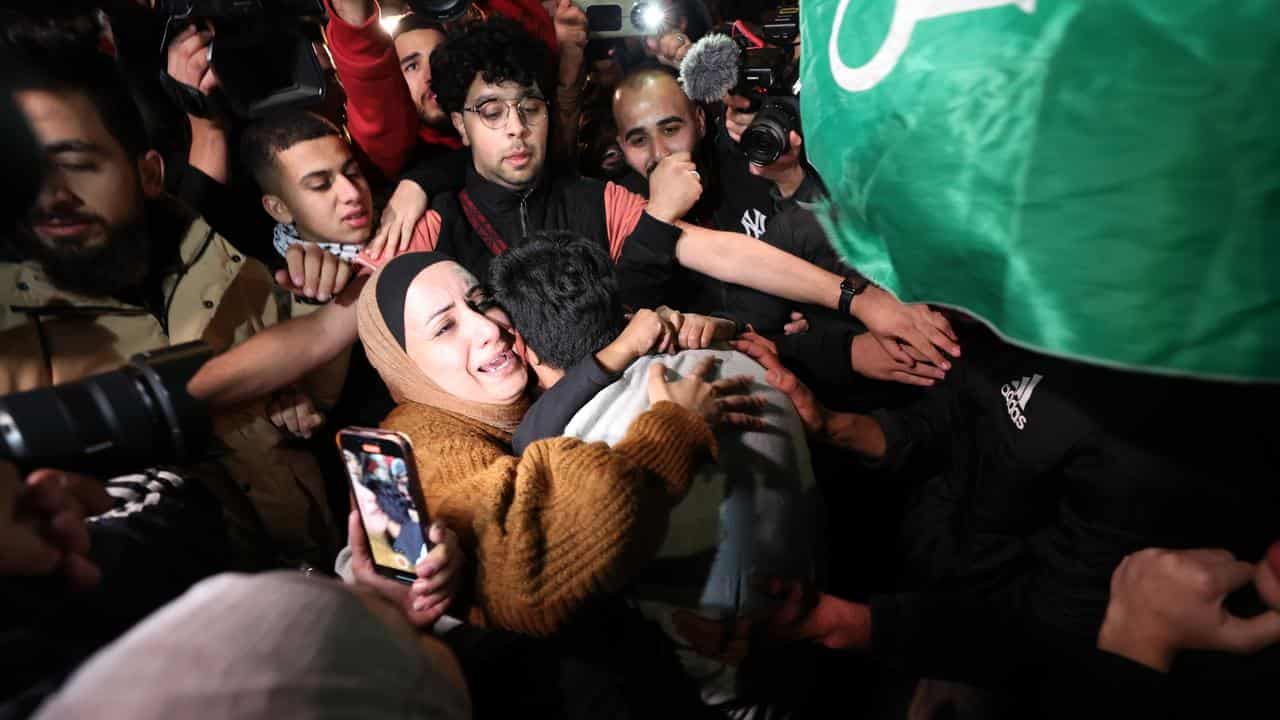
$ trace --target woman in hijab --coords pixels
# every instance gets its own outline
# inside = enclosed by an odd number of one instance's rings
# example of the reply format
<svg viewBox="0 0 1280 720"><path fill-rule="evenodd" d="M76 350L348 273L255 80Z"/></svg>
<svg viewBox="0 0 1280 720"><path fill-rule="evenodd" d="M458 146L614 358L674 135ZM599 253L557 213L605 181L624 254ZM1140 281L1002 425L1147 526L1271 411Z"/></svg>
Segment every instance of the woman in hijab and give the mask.
<svg viewBox="0 0 1280 720"><path fill-rule="evenodd" d="M411 253L394 258L374 275L358 301L359 333L370 361L399 405L383 422L383 428L405 433L411 440L430 520L442 519L459 534L462 548L475 559L476 570L469 598L472 621L540 637L555 634L588 599L618 590L655 554L662 541L670 508L684 496L695 469L715 452L715 440L705 418L714 417L714 404L704 382L691 377L669 386L658 380L651 388L653 406L633 423L625 438L614 446L561 437L534 442L521 457L511 456L510 438L528 406L528 374L505 313L491 302L475 278L446 256L436 253Z"/></svg>

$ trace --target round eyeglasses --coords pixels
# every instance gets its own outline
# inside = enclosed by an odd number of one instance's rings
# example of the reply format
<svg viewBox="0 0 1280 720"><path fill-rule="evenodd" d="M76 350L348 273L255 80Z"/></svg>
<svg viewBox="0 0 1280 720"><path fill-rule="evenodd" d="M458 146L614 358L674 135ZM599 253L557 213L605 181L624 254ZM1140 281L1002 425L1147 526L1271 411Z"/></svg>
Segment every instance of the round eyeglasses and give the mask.
<svg viewBox="0 0 1280 720"><path fill-rule="evenodd" d="M511 108L515 108L522 124L528 127L533 127L542 123L547 115L547 102L541 97L526 97L519 100L490 99L473 107L463 107L462 110L477 114L485 125L491 129L502 129L507 123Z"/></svg>

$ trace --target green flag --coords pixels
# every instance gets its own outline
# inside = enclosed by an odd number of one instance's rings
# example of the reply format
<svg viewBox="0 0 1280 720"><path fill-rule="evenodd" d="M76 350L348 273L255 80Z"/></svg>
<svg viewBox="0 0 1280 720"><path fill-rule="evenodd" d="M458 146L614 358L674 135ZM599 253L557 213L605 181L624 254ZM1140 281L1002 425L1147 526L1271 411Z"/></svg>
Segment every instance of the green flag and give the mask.
<svg viewBox="0 0 1280 720"><path fill-rule="evenodd" d="M808 155L831 190L832 204L821 213L837 248L851 264L907 301L926 301L963 308L988 322L1013 342L1060 355L1121 366L1205 377L1280 381L1280 5L1272 0L802 0L802 112Z"/></svg>

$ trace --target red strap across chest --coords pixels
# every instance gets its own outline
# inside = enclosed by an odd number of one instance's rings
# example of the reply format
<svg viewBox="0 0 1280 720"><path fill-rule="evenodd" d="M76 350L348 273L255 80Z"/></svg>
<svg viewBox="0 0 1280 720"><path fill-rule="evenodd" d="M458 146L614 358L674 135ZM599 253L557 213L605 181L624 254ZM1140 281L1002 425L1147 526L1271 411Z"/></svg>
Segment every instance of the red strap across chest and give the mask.
<svg viewBox="0 0 1280 720"><path fill-rule="evenodd" d="M480 237L486 246L495 257L507 250L507 245L500 235L471 199L465 189L459 193L458 198L463 211L471 227Z"/></svg>

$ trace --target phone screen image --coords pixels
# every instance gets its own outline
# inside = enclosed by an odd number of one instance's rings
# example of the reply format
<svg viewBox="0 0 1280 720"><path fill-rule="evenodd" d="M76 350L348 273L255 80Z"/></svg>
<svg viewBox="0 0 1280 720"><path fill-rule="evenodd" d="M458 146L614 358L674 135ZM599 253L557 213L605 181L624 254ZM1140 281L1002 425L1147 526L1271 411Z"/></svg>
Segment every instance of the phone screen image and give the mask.
<svg viewBox="0 0 1280 720"><path fill-rule="evenodd" d="M404 459L388 454L343 448L342 453L374 562L379 567L407 574L411 577L416 563L427 555L428 549L420 516L414 502L410 484L413 480Z"/></svg>

